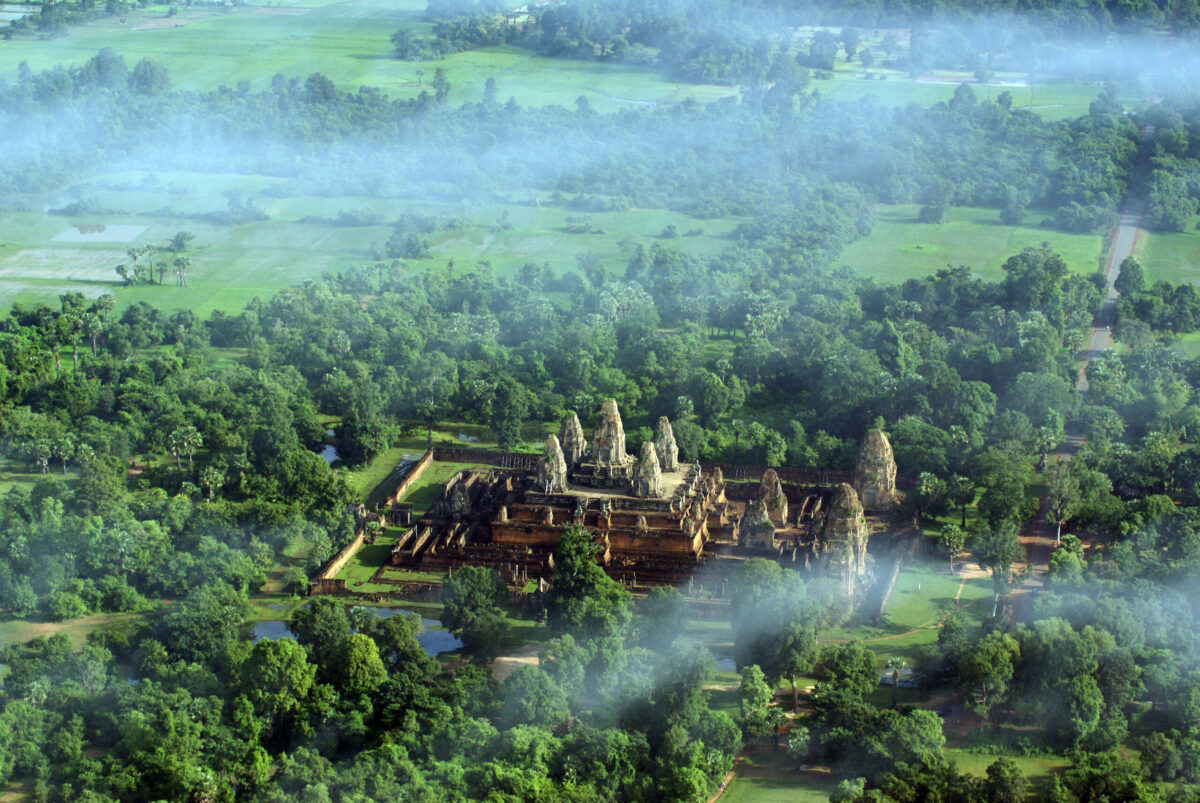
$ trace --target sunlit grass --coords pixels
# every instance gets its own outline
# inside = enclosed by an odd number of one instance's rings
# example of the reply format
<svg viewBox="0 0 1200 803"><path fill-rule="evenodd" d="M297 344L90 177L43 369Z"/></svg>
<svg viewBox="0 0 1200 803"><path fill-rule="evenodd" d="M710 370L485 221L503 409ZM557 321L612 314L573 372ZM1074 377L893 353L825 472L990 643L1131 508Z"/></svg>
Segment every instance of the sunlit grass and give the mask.
<svg viewBox="0 0 1200 803"><path fill-rule="evenodd" d="M1027 247L1038 247L1044 242L1063 257L1072 272L1087 274L1098 270L1106 243L1100 234L1085 235L1065 233L1038 225L1045 212L1031 211L1024 225L1015 227L1001 224L998 210L972 207L954 207L948 210L946 223L926 224L917 222L918 205L883 205L877 208L876 222L870 235L847 246L837 263L847 265L863 276L888 284L928 275L948 266L965 265L981 278L992 282L1003 277L1001 267L1005 260Z"/></svg>

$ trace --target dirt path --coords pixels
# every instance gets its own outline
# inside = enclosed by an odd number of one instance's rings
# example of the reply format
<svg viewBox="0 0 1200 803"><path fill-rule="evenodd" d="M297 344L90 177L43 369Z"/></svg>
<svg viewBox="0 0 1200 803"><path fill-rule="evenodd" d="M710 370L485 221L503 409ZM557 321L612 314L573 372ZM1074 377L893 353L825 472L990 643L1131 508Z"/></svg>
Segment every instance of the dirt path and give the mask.
<svg viewBox="0 0 1200 803"><path fill-rule="evenodd" d="M498 657L492 662L491 669L493 676L499 681L506 679L518 666L525 665L537 666L539 662L538 653L539 644L528 644L508 654Z"/></svg>
<svg viewBox="0 0 1200 803"><path fill-rule="evenodd" d="M735 758L731 769L724 778L715 794L709 798L708 803L715 803L724 793L735 776L739 767L744 762L744 756L740 755Z"/></svg>
<svg viewBox="0 0 1200 803"><path fill-rule="evenodd" d="M1077 376L1077 392L1084 398L1088 390L1086 368L1090 361L1113 346L1111 327L1115 319L1115 307L1118 296L1115 286L1123 260L1132 255L1137 243L1147 235L1142 226L1145 205L1142 199L1130 196L1122 207L1119 222L1113 232L1111 247L1105 269L1106 296L1089 329L1087 345ZM1022 586L1013 592L1019 618L1029 618L1032 614L1032 604L1044 582L1050 556L1056 547L1057 526L1047 520L1048 498L1043 494L1036 518L1023 529L1020 539L1027 555L1028 572ZM1086 439L1083 433L1071 428L1051 459L1067 461L1073 457ZM1152 125L1142 129L1143 143L1147 142L1154 132ZM1145 171L1144 152L1138 173Z"/></svg>

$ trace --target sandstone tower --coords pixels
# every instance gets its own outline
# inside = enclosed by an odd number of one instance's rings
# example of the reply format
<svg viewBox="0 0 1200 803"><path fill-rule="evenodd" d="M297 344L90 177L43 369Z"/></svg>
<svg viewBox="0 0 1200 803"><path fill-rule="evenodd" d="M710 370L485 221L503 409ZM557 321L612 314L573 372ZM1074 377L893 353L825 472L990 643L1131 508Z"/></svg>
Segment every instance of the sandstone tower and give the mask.
<svg viewBox="0 0 1200 803"><path fill-rule="evenodd" d="M633 492L635 496L646 498L650 497L657 498L662 496L662 477L656 449L653 443L647 442L641 448L640 457L634 470L633 481Z"/></svg>
<svg viewBox="0 0 1200 803"><path fill-rule="evenodd" d="M820 543L818 555L826 575L839 578L845 591L852 595L859 583L865 577L867 544L869 535L862 505L855 490L850 485L842 483L838 488L830 505L824 536Z"/></svg>
<svg viewBox="0 0 1200 803"><path fill-rule="evenodd" d="M654 443L657 454L658 461L662 471L669 472L677 471L679 467L678 458L678 447L673 433L673 429L667 417L659 417Z"/></svg>
<svg viewBox="0 0 1200 803"><path fill-rule="evenodd" d="M573 466L583 458L587 447L586 440L580 420L575 412L571 412L562 421L558 437L559 442L568 466Z"/></svg>
<svg viewBox="0 0 1200 803"><path fill-rule="evenodd" d="M557 437L550 435L546 442L544 452L539 461L536 482L539 489L546 493L560 493L567 490L567 465Z"/></svg>
<svg viewBox="0 0 1200 803"><path fill-rule="evenodd" d="M880 510L890 508L896 501L896 466L891 445L885 433L879 429L872 429L867 432L855 467L853 485L863 507L867 510Z"/></svg>
<svg viewBox="0 0 1200 803"><path fill-rule="evenodd" d="M757 496L764 502L766 514L777 528L787 527L788 505L787 498L777 473L774 469L768 468L764 473Z"/></svg>

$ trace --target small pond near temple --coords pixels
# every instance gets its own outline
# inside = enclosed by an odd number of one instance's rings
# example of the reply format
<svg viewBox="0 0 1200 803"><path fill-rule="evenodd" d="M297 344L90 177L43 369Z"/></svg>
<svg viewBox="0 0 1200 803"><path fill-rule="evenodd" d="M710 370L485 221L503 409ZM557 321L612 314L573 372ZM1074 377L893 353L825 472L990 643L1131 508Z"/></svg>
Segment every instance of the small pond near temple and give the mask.
<svg viewBox="0 0 1200 803"><path fill-rule="evenodd" d="M461 648L462 642L452 634L442 629L440 621L422 616L421 621L424 632L416 638L428 655L434 656ZM255 623L250 632L252 640L290 638L294 636L286 620L263 620ZM390 608L367 606L361 606L370 611L379 618L389 618L399 613L408 614L417 612L400 608Z"/></svg>
<svg viewBox="0 0 1200 803"><path fill-rule="evenodd" d="M331 464L338 459L338 452L336 447L332 443L327 443L319 455L329 464ZM335 435L334 430L328 429L325 434L331 438Z"/></svg>

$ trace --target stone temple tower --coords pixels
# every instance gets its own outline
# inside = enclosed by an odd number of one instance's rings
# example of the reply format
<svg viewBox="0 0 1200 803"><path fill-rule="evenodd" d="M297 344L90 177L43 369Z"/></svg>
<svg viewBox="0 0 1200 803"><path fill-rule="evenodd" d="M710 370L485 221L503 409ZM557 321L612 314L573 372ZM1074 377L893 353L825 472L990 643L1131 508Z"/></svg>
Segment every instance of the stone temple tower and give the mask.
<svg viewBox="0 0 1200 803"><path fill-rule="evenodd" d="M653 440L661 470L667 472L673 472L679 469L678 455L679 451L670 422L666 416L658 418L656 435Z"/></svg>
<svg viewBox="0 0 1200 803"><path fill-rule="evenodd" d="M621 464L629 458L626 452L625 435L623 425L615 400L611 399L603 404L598 421L593 434L591 459L600 464Z"/></svg>
<svg viewBox="0 0 1200 803"><path fill-rule="evenodd" d="M546 493L560 493L567 490L567 466L563 452L556 437L552 435L546 441L544 452L538 463L537 482L538 488Z"/></svg>
<svg viewBox="0 0 1200 803"><path fill-rule="evenodd" d="M896 501L896 476L897 470L891 445L885 433L879 429L872 429L866 433L854 472L853 486L865 510L880 510L890 508Z"/></svg>
<svg viewBox="0 0 1200 803"><path fill-rule="evenodd" d="M627 453L624 429L616 401L610 399L603 404L593 435L590 454L578 463L573 474L573 481L594 487L617 488L631 488L637 459Z"/></svg>
<svg viewBox="0 0 1200 803"><path fill-rule="evenodd" d="M582 426L576 413L570 412L562 421L558 437L559 442L568 466L573 466L582 459L586 451L587 445Z"/></svg>

